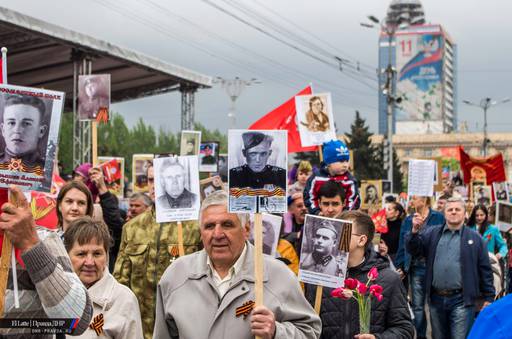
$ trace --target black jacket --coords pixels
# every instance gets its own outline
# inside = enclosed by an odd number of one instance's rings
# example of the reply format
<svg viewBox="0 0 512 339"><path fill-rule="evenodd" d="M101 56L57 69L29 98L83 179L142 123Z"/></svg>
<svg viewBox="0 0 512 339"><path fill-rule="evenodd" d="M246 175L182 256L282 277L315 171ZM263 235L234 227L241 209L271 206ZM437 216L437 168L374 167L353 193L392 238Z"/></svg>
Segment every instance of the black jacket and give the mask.
<svg viewBox="0 0 512 339"><path fill-rule="evenodd" d="M383 287L383 299L380 303L372 296L372 308L370 332L377 338L388 339L413 338L414 330L406 299L406 294L398 274L389 267L389 261L371 249L367 249L365 256L365 260L361 265L348 269L347 278L354 278L364 283L368 281L367 274L372 267L377 267L379 275L375 282ZM324 287L320 315L322 322L322 331L321 338L351 339L359 333L359 314L357 302L353 299L347 300L331 297L332 289ZM312 285L306 285L306 297L313 306L317 287Z"/></svg>
<svg viewBox="0 0 512 339"><path fill-rule="evenodd" d="M123 224L124 222L120 214L119 204L117 198L111 192L107 191L107 192L99 196L100 203L102 210L103 215L103 219L105 223L108 227L110 231L113 241L113 245L110 249L109 254L109 266L110 272L113 272L114 267L120 245Z"/></svg>

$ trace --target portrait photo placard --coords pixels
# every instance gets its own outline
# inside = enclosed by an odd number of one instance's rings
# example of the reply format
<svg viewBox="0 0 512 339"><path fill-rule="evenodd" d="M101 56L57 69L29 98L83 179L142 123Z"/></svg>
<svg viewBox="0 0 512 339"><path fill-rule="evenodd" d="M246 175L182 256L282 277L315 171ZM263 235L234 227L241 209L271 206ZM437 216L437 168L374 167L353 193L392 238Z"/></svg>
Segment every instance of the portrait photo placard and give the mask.
<svg viewBox="0 0 512 339"><path fill-rule="evenodd" d="M482 204L489 207L492 201L492 190L490 185L486 185L475 182L474 181L472 186L473 192L473 200L474 204Z"/></svg>
<svg viewBox="0 0 512 339"><path fill-rule="evenodd" d="M206 142L201 142L200 146L199 155L199 168L200 172L217 172L218 168L219 144L220 143L215 141L209 142L211 141L204 141Z"/></svg>
<svg viewBox="0 0 512 339"><path fill-rule="evenodd" d="M240 212L261 213L285 213L287 209L286 193L287 185L287 131L277 130L229 130L228 139L228 163L229 173L228 177L229 197L229 212L234 213Z"/></svg>
<svg viewBox="0 0 512 339"><path fill-rule="evenodd" d="M495 200L498 201L509 202L509 194L507 182L493 182L493 188Z"/></svg>
<svg viewBox="0 0 512 339"><path fill-rule="evenodd" d="M220 178L224 180L223 181L227 182L228 174L228 158L227 154L219 154L218 161L218 169L217 173L222 177Z"/></svg>
<svg viewBox="0 0 512 339"><path fill-rule="evenodd" d="M167 157L154 159L155 193L156 220L158 223L165 222L193 220L197 220L199 216L200 198L199 185L198 156L180 156L178 157Z"/></svg>
<svg viewBox="0 0 512 339"><path fill-rule="evenodd" d="M302 146L304 147L320 145L327 141L336 139L334 123L332 102L330 93L319 93L321 94L295 96L297 124L299 131Z"/></svg>
<svg viewBox="0 0 512 339"><path fill-rule="evenodd" d="M283 217L270 214L262 213L262 229L263 249L263 253L271 256L276 258L277 251L277 247L281 228L282 218ZM250 243L254 245L254 216L252 213L250 216L250 234L249 239Z"/></svg>
<svg viewBox="0 0 512 339"><path fill-rule="evenodd" d="M182 156L199 155L199 152L201 140L201 131L196 131L184 130L181 132L180 149L180 155Z"/></svg>
<svg viewBox="0 0 512 339"><path fill-rule="evenodd" d="M147 177L148 168L152 166L153 162L154 156L153 154L134 154L132 158L132 174L133 192L140 192L144 193L149 192L148 183L148 175Z"/></svg>
<svg viewBox="0 0 512 339"><path fill-rule="evenodd" d="M305 218L298 276L301 282L333 288L342 287L346 275L348 260L348 244L347 251L340 251L340 242L347 237L350 242L350 237L351 227L347 227L352 222L339 219L334 219L311 215L307 214Z"/></svg>
<svg viewBox="0 0 512 339"><path fill-rule="evenodd" d="M95 120L102 111L108 115L110 103L110 85L111 83L110 74L93 74L89 75L79 75L78 84L78 109L80 120Z"/></svg>
<svg viewBox="0 0 512 339"><path fill-rule="evenodd" d="M206 178L200 181L200 188L201 202L209 195L214 192L220 190L226 189L225 185L222 180L220 176L215 176L207 178Z"/></svg>
<svg viewBox="0 0 512 339"><path fill-rule="evenodd" d="M382 188L382 180L362 180L360 189L361 201L361 208L366 209L377 206L377 207L381 206Z"/></svg>
<svg viewBox="0 0 512 339"><path fill-rule="evenodd" d="M52 176L56 154L61 117L66 93L42 89L2 84L0 88L0 111L2 115L0 123L0 187L8 187L12 184L19 186L23 190L27 190L49 192L51 188Z"/></svg>
<svg viewBox="0 0 512 339"><path fill-rule="evenodd" d="M124 169L125 159L122 157L112 157L102 156L98 158L99 166L103 172L105 183L109 191L120 199L124 197L124 180L125 176Z"/></svg>
<svg viewBox="0 0 512 339"><path fill-rule="evenodd" d="M508 202L497 201L496 206L496 224L499 228L501 232L508 232L512 227L512 204Z"/></svg>

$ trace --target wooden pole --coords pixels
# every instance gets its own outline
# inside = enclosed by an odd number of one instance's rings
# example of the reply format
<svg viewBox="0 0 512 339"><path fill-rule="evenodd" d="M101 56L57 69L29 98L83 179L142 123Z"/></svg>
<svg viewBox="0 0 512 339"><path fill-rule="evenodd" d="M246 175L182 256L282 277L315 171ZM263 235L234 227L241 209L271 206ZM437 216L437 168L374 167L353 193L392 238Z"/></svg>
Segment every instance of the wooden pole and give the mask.
<svg viewBox="0 0 512 339"><path fill-rule="evenodd" d="M316 291L315 300L314 309L317 314L320 314L321 306L323 291L323 286L317 285L316 287ZM322 145L320 145L318 146L319 158L320 162L324 161L323 160L323 150Z"/></svg>
<svg viewBox="0 0 512 339"><path fill-rule="evenodd" d="M177 224L177 230L178 244L178 248L179 256L181 257L185 255L184 249L183 234L183 226L181 221L178 221Z"/></svg>
<svg viewBox="0 0 512 339"><path fill-rule="evenodd" d="M0 260L0 317L3 317L4 313L5 301L6 290L9 273L10 263L11 259L12 243L10 238L5 232L3 236L2 250Z"/></svg>
<svg viewBox="0 0 512 339"><path fill-rule="evenodd" d="M262 217L261 213L255 213L254 216L254 242L255 252L254 256L255 264L255 292L255 306L257 307L263 305L263 250L262 227ZM260 337L256 335L256 339L260 339Z"/></svg>
<svg viewBox="0 0 512 339"><path fill-rule="evenodd" d="M91 121L92 141L92 159L93 167L96 167L98 164L98 151L97 153L98 148L97 143L98 145L97 134L97 126L98 122L96 120L92 120L94 121Z"/></svg>

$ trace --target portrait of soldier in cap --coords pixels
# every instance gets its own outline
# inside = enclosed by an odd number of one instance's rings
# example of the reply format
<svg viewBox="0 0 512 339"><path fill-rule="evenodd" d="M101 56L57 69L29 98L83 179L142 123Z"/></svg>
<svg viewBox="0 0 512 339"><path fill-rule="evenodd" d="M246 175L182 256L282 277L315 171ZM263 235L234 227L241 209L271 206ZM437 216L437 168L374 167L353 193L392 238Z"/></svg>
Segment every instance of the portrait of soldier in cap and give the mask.
<svg viewBox="0 0 512 339"><path fill-rule="evenodd" d="M229 184L230 188L245 188L262 189L270 186L279 187L286 191L286 170L280 167L268 163L272 153L272 144L274 139L271 135L256 131L249 131L242 134L243 147L242 154L245 159L245 164L229 169Z"/></svg>
<svg viewBox="0 0 512 339"><path fill-rule="evenodd" d="M345 252L341 252L339 248L339 244L342 232L342 224L340 221L322 217L307 215L305 220L304 233L300 265L300 270L323 274L335 277L339 277L344 275L346 270L347 257Z"/></svg>
<svg viewBox="0 0 512 339"><path fill-rule="evenodd" d="M27 173L31 173L42 176L45 162L44 153L47 144L48 134L48 123L46 115L47 106L44 100L34 96L8 95L3 95L3 105L1 113L0 125L4 148L0 154L0 169L5 170L19 171ZM43 149L39 146L44 145Z"/></svg>
<svg viewBox="0 0 512 339"><path fill-rule="evenodd" d="M187 131L183 130L181 133L180 150L180 155L184 156L185 155L198 155L199 153L201 135L201 131Z"/></svg>

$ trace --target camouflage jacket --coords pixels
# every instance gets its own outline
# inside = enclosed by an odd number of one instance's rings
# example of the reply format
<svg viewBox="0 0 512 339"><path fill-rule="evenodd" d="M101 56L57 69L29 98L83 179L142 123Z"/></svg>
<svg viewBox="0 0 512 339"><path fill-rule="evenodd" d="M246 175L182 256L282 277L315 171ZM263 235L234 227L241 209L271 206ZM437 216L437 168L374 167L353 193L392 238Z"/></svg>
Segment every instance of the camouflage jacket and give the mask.
<svg viewBox="0 0 512 339"><path fill-rule="evenodd" d="M121 283L129 287L135 294L139 302L145 338L152 338L155 317L156 295L157 284L165 270L178 256L178 246L177 223L157 223L154 209L145 212L126 223L123 228L120 247L114 270L114 277ZM198 221L184 221L183 226L183 238L185 254L189 254L202 249Z"/></svg>

